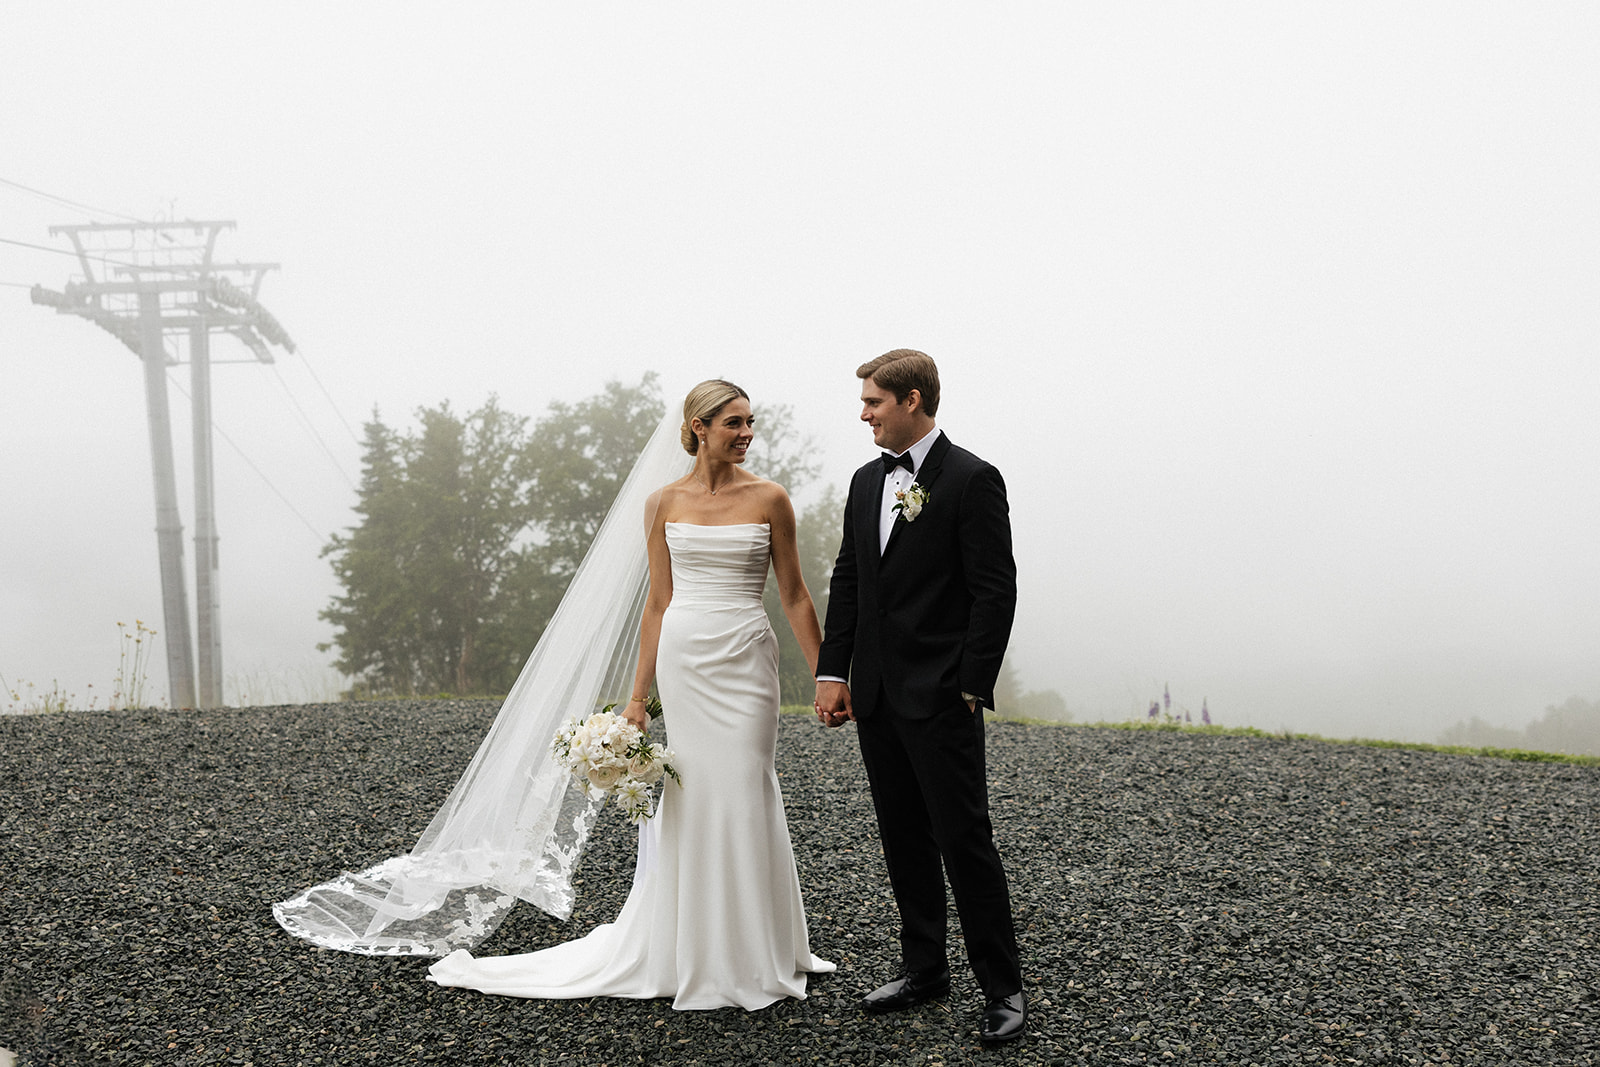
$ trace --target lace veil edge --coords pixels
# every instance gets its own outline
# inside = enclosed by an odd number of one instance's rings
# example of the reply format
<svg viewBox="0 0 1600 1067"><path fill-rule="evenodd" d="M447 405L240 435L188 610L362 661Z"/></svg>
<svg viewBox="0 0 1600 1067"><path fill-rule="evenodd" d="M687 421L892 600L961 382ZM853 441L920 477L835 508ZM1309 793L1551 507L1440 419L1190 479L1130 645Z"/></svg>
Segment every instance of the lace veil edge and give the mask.
<svg viewBox="0 0 1600 1067"><path fill-rule="evenodd" d="M482 942L521 898L564 920L573 909L573 874L599 809L550 757L550 742L561 723L627 697L638 655L638 629L649 584L645 539L650 494L689 471L692 461L678 440L682 417L669 408L624 483L561 602L469 765L409 854L392 857L358 872L345 872L272 907L277 921L290 934L329 948L372 955L441 955Z"/></svg>

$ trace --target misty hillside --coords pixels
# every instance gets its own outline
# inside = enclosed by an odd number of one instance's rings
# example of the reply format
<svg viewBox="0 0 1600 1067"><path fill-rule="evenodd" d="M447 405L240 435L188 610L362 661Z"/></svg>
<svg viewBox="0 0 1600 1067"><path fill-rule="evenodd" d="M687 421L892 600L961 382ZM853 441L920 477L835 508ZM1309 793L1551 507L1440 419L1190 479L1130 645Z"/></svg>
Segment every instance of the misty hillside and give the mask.
<svg viewBox="0 0 1600 1067"><path fill-rule="evenodd" d="M1440 737L1441 744L1475 747L1519 748L1537 751L1577 755L1600 756L1600 701L1587 701L1573 696L1560 705L1547 708L1544 715L1520 730L1492 725L1475 716L1448 729Z"/></svg>
<svg viewBox="0 0 1600 1067"><path fill-rule="evenodd" d="M812 981L809 998L755 1012L673 1013L665 1001L519 1001L430 985L425 960L369 958L317 950L280 932L269 906L343 868L358 868L408 848L469 758L497 707L492 701L384 702L202 712L75 713L0 717L0 944L0 1047L23 1050L25 1063L573 1063L977 1063L978 992L958 957L951 997L890 1018L864 1016L853 1004L896 966L895 923L852 728L829 732L803 716L783 717L779 760L815 949L840 969ZM1600 768L1294 740L994 723L988 730L993 818L1011 879L1032 1013L1029 1035L1005 1057L1015 1063L1497 1062L1588 1065L1600 1055ZM565 924L522 906L479 952L514 953L572 936L613 915L628 887L633 836L608 815L585 862L577 913Z"/></svg>

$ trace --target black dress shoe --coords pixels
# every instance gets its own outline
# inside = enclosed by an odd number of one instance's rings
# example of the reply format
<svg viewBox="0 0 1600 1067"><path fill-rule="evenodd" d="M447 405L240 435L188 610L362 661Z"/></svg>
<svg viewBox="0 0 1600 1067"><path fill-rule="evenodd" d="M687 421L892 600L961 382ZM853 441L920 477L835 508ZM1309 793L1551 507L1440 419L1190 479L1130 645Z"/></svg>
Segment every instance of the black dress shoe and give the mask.
<svg viewBox="0 0 1600 1067"><path fill-rule="evenodd" d="M1023 994L1019 992L1006 997L995 998L989 1001L983 1013L979 1039L986 1044L998 1044L1016 1039L1024 1033L1026 1022L1026 1010Z"/></svg>
<svg viewBox="0 0 1600 1067"><path fill-rule="evenodd" d="M883 1013L899 1011L944 995L949 991L950 973L947 965L936 970L917 972L908 972L868 994L861 1002L861 1007L868 1012Z"/></svg>

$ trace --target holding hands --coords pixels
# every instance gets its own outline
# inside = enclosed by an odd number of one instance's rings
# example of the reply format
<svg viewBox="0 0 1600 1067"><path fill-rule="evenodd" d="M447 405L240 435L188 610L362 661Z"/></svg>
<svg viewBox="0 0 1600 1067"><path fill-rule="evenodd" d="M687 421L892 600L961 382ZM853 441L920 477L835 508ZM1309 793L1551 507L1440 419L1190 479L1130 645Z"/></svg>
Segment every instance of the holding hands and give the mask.
<svg viewBox="0 0 1600 1067"><path fill-rule="evenodd" d="M816 696L814 704L819 721L829 727L838 727L849 721L855 721L848 685L842 682L825 680L819 680L816 685Z"/></svg>

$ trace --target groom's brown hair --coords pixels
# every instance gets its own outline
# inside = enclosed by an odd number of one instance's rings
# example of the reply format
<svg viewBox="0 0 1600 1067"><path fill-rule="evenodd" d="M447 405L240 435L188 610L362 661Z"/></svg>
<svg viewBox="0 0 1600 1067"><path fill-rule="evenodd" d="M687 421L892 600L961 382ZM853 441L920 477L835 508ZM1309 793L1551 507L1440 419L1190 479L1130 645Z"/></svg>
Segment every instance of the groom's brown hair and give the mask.
<svg viewBox="0 0 1600 1067"><path fill-rule="evenodd" d="M879 387L895 394L898 402L903 403L914 388L921 394L922 409L930 418L936 415L939 402L939 381L937 367L933 359L925 353L910 349L895 349L857 367L857 378L871 380Z"/></svg>

